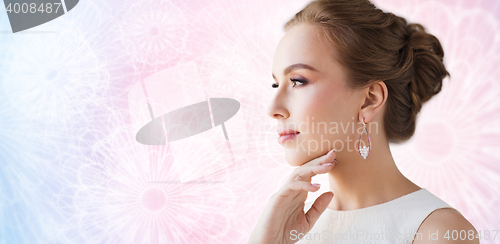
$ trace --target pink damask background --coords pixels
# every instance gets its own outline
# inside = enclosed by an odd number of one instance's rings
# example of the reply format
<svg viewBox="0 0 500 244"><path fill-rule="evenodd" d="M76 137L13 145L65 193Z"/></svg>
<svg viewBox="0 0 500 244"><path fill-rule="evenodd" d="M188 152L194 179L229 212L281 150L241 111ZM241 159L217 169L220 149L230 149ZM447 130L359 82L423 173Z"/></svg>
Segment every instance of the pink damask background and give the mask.
<svg viewBox="0 0 500 244"><path fill-rule="evenodd" d="M99 0L81 2L72 10L60 18L22 33L12 35L5 12L0 15L1 44L0 118L0 177L0 220L6 224L0 227L0 243L245 243L271 194L277 190L293 169L285 160L283 148L276 142L276 121L267 116L266 111L273 95L271 69L275 47L284 33L282 25L310 1L235 1ZM408 21L421 23L440 40L445 52L445 64L452 77L445 79L442 91L424 106L419 116L415 136L404 144L390 146L400 171L417 184L427 189L457 209L479 230L500 230L500 129L500 104L497 100L500 92L500 2L493 0L468 1L426 0L375 0L375 4L382 9L405 17ZM148 102L157 117L166 112L205 100L211 97L233 98L241 103L239 113L225 124L229 140L225 140L221 126L181 141L162 146L146 146L135 141L137 130L151 119ZM323 185L319 192L309 194L308 202L328 190L326 177L319 175L312 180ZM160 83L147 78L164 71ZM494 240L482 240L481 243L498 243L500 236Z"/></svg>

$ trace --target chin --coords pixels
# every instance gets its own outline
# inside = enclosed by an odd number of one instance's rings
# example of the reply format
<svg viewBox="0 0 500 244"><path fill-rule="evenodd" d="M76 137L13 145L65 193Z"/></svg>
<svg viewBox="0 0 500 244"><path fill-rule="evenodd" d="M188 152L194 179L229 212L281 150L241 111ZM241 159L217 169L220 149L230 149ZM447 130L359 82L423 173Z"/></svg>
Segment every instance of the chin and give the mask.
<svg viewBox="0 0 500 244"><path fill-rule="evenodd" d="M307 159L306 154L305 152L299 152L295 150L287 150L285 153L288 164L292 166L297 167L301 166L311 160L312 159Z"/></svg>

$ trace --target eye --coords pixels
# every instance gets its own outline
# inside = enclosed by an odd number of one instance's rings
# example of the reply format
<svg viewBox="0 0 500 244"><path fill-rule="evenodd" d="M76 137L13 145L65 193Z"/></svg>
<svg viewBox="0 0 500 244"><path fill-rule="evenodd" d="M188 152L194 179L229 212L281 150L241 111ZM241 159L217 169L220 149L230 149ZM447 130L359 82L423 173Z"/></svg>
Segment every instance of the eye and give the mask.
<svg viewBox="0 0 500 244"><path fill-rule="evenodd" d="M298 79L294 79L290 78L290 82L291 80L294 84L293 88L294 87L295 87L297 82L301 83L301 87L302 86L304 85L308 83L307 82L306 80Z"/></svg>
<svg viewBox="0 0 500 244"><path fill-rule="evenodd" d="M277 88L280 86L276 83L273 83L272 86L273 88Z"/></svg>

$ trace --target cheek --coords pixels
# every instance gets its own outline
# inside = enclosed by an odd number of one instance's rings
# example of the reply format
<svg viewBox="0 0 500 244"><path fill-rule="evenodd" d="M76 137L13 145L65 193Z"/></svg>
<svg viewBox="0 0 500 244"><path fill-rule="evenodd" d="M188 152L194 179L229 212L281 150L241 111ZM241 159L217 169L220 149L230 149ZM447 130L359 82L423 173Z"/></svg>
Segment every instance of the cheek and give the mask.
<svg viewBox="0 0 500 244"><path fill-rule="evenodd" d="M318 87L302 92L300 97L295 97L291 106L295 107L292 113L297 116L295 122L299 123L298 129L302 132L296 145L287 149L286 156L287 160L291 166L299 166L314 158L318 157L335 147L345 147L344 142L346 137L350 137L352 128L354 126L352 117L357 118L355 104L352 97L348 97L348 93L334 87ZM342 126L348 126L347 131L343 131ZM307 125L306 128L301 126Z"/></svg>
<svg viewBox="0 0 500 244"><path fill-rule="evenodd" d="M343 111L340 99L342 99L337 92L324 89L318 89L308 95L308 102L300 104L301 108L301 130L302 134L299 141L303 143L305 151L297 152L296 156L300 155L306 159L310 159L312 157L320 156L322 152L325 152L333 148L332 142L339 138L339 134L331 133L332 122L337 122L343 118ZM330 141L330 146L329 144L325 141ZM302 127L302 125L307 125L306 127Z"/></svg>
<svg viewBox="0 0 500 244"><path fill-rule="evenodd" d="M341 96L337 90L320 87L314 90L310 96L309 101L304 107L305 114L309 117L309 122L313 121L317 123L318 122L325 122L334 121L343 111L341 100Z"/></svg>
<svg viewBox="0 0 500 244"><path fill-rule="evenodd" d="M307 105L303 106L304 115L303 120L305 121L308 117L308 127L307 140L313 140L319 142L327 140L333 143L333 141L338 140L344 141L347 137L351 138L353 133L353 128L355 133L355 127L357 119L357 110L353 98L348 95L347 91L324 88L326 89L316 91L310 99ZM325 148L322 150L320 146L319 150L321 151L330 150Z"/></svg>

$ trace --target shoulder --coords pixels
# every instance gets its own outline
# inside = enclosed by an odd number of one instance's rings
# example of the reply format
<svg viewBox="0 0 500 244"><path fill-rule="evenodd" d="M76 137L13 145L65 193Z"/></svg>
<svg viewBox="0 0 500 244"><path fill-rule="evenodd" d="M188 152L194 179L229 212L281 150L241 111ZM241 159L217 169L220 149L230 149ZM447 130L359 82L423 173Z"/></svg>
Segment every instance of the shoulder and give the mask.
<svg viewBox="0 0 500 244"><path fill-rule="evenodd" d="M473 225L459 212L452 208L442 208L434 211L430 214L427 217L421 224L415 237L413 244L423 244L432 243L436 244L445 243L462 243L479 244L479 240L476 238L477 232Z"/></svg>

